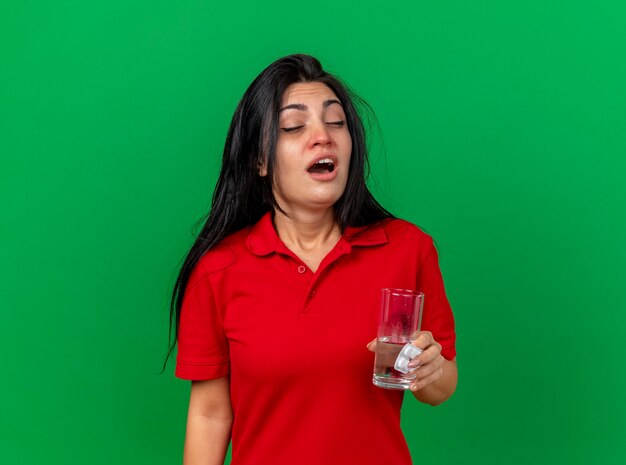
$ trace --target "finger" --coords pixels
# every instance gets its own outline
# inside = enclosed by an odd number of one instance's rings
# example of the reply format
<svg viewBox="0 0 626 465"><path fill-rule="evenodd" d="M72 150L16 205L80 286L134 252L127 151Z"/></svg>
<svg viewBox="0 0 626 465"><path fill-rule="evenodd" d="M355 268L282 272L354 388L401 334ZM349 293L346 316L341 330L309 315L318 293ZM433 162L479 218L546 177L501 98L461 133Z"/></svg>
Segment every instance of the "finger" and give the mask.
<svg viewBox="0 0 626 465"><path fill-rule="evenodd" d="M439 368L433 373L428 376L415 381L410 385L410 391L417 391L423 388L439 379L443 373L443 369Z"/></svg>
<svg viewBox="0 0 626 465"><path fill-rule="evenodd" d="M429 376L443 366L444 358L440 356L430 362L418 367L419 368L412 369L411 374L415 375L416 379L420 379L425 378Z"/></svg>
<svg viewBox="0 0 626 465"><path fill-rule="evenodd" d="M413 358L408 365L411 369L412 368L425 365L429 363L434 360L441 354L442 346L436 342L433 342L428 348L422 351L422 353Z"/></svg>
<svg viewBox="0 0 626 465"><path fill-rule="evenodd" d="M416 339L411 343L419 348L423 350L427 348L431 345L434 340L431 332L427 331L420 331Z"/></svg>
<svg viewBox="0 0 626 465"><path fill-rule="evenodd" d="M373 352L375 352L376 351L377 341L378 340L374 339L367 344L367 349Z"/></svg>

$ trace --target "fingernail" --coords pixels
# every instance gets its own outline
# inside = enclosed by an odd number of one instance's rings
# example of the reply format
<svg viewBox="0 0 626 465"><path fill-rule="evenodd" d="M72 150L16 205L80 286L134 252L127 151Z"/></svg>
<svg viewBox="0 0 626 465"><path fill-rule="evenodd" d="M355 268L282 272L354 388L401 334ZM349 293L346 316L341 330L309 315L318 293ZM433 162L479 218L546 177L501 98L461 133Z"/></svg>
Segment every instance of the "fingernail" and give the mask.
<svg viewBox="0 0 626 465"><path fill-rule="evenodd" d="M409 362L408 367L413 368L419 367L420 365L419 361L415 360Z"/></svg>

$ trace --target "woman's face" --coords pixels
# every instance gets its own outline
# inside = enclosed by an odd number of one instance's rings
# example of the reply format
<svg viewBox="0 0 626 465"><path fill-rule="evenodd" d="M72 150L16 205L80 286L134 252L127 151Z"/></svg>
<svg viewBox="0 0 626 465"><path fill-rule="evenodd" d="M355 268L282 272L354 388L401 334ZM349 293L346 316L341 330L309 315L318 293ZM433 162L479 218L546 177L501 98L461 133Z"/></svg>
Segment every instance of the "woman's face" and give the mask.
<svg viewBox="0 0 626 465"><path fill-rule="evenodd" d="M343 108L334 92L324 84L316 82L291 84L284 93L279 117L279 133L277 141L273 186L274 196L283 210L292 212L296 209L318 210L330 208L343 194L347 182L352 146L352 142ZM261 174L266 175L266 169L262 166Z"/></svg>

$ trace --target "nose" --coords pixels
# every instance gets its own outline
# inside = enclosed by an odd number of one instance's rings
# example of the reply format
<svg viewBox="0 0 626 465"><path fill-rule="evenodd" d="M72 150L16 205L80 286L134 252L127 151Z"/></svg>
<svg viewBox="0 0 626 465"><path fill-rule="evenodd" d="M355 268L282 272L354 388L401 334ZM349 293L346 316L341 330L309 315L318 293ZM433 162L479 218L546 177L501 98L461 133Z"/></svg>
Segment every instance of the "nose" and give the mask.
<svg viewBox="0 0 626 465"><path fill-rule="evenodd" d="M323 146L330 144L332 141L328 129L323 122L319 122L313 126L310 141L311 148L319 145Z"/></svg>

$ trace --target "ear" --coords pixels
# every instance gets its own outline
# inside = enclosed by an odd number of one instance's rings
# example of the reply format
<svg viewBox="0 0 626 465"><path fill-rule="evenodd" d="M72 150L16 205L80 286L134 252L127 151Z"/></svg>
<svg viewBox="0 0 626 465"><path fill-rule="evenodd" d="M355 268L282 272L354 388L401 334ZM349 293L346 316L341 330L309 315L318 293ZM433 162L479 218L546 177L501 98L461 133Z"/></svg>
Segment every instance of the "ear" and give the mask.
<svg viewBox="0 0 626 465"><path fill-rule="evenodd" d="M257 164L257 169L259 176L263 177L267 176L268 173L267 168L265 161L263 161L259 160L259 161Z"/></svg>

